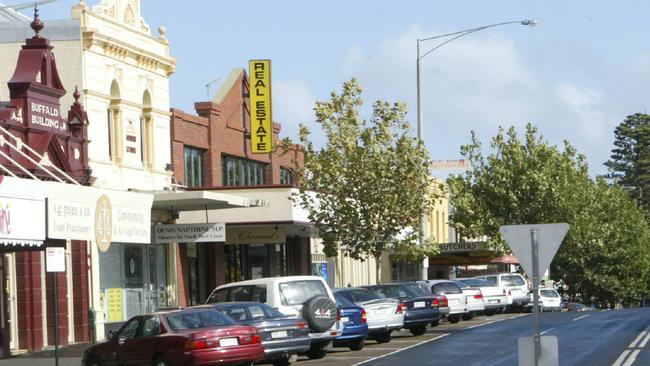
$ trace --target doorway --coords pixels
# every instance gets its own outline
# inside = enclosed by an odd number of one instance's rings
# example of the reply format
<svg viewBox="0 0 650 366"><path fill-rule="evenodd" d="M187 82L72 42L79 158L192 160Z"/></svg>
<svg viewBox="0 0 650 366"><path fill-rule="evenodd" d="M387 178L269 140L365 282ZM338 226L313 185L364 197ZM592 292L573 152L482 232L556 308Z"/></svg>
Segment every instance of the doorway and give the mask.
<svg viewBox="0 0 650 366"><path fill-rule="evenodd" d="M0 359L10 357L10 332L8 292L8 282L9 278L6 270L7 266L7 259L5 255L0 253L0 283L1 281L0 290Z"/></svg>

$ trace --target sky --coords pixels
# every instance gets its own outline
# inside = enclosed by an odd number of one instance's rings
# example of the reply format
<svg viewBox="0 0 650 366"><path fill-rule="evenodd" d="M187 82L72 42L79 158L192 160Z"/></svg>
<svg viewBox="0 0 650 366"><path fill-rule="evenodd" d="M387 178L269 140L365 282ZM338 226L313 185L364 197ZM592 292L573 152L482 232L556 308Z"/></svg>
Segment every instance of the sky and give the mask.
<svg viewBox="0 0 650 366"><path fill-rule="evenodd" d="M340 91L342 84L355 76L364 89L363 99L369 107L377 99L406 102L409 108L409 121L416 127L416 40L500 22L534 19L540 24L533 28L512 24L482 30L447 44L422 59L422 78L424 125L423 137L433 159L460 159L460 146L470 142L470 131L474 131L485 146L501 127L515 126L521 133L527 122L533 123L550 144L561 145L565 139L587 156L592 175L607 173L603 163L608 160L613 144L613 130L627 115L647 112L650 101L650 2L642 0L621 1L583 0L538 0L446 1L384 0L274 1L142 0L142 13L155 36L159 26L165 26L177 67L171 78L171 106L193 113L193 102L207 100L205 84L219 78L225 79L232 69L247 67L249 59L272 59L273 119L282 124L281 137L297 138L299 122L307 123L317 141L323 139L313 114L314 101L327 99L332 91ZM61 0L42 6L42 19L66 19L75 0ZM441 177L460 171L433 171L434 175ZM210 99L220 84L219 80L210 88ZM421 44L424 51L438 44L431 42ZM364 108L366 118L370 108Z"/></svg>

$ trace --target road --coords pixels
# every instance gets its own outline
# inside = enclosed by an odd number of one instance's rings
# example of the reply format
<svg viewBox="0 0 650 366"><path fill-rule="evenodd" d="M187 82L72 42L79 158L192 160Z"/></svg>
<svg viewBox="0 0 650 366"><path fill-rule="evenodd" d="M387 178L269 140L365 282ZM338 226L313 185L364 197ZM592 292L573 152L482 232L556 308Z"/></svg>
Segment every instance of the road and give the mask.
<svg viewBox="0 0 650 366"><path fill-rule="evenodd" d="M542 315L542 334L558 336L560 365L603 365L612 366L650 365L650 309L628 309L626 310L594 311L577 313L546 313ZM362 361L364 366L421 365L448 364L491 366L510 366L518 364L517 341L519 337L532 335L532 315L527 315L470 328L455 332L439 334L440 338L434 339L409 349L379 358ZM434 327L429 333L437 332Z"/></svg>

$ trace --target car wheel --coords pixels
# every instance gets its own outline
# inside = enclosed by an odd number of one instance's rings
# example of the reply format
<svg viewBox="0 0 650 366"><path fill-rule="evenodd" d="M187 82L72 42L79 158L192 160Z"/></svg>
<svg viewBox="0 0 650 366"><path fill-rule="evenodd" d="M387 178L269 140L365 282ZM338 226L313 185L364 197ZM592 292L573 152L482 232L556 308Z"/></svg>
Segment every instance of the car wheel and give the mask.
<svg viewBox="0 0 650 366"><path fill-rule="evenodd" d="M439 326L440 322L440 320L436 320L436 321L431 322L431 327L435 327Z"/></svg>
<svg viewBox="0 0 650 366"><path fill-rule="evenodd" d="M452 323L458 323L460 321L460 317L456 316L449 316L448 319L449 322Z"/></svg>
<svg viewBox="0 0 650 366"><path fill-rule="evenodd" d="M378 344L379 343L386 343L390 342L392 338L391 331L386 331L388 332L384 332L374 335L374 337Z"/></svg>
<svg viewBox="0 0 650 366"><path fill-rule="evenodd" d="M325 342L321 343L316 343L312 344L311 348L307 351L304 353L311 359L321 359L325 357L328 351L327 348L330 342Z"/></svg>
<svg viewBox="0 0 650 366"><path fill-rule="evenodd" d="M280 358L282 359L273 360L272 362L273 366L290 366L291 364L290 358Z"/></svg>
<svg viewBox="0 0 650 366"><path fill-rule="evenodd" d="M464 314L461 316L462 320L468 321L472 319L473 319L474 315L475 314L467 313L469 314Z"/></svg>
<svg viewBox="0 0 650 366"><path fill-rule="evenodd" d="M349 349L353 351L358 351L363 349L365 345L365 338L362 338L362 339L354 341L352 341L349 345Z"/></svg>
<svg viewBox="0 0 650 366"><path fill-rule="evenodd" d="M157 356L159 357L156 357L153 363L153 366L169 366L169 364L166 359L162 356Z"/></svg>
<svg viewBox="0 0 650 366"><path fill-rule="evenodd" d="M93 355L94 356L89 356L87 361L86 362L86 366L100 366L102 365L98 357Z"/></svg>
<svg viewBox="0 0 650 366"><path fill-rule="evenodd" d="M425 332L426 334L426 324L424 325L417 326L415 327L409 328L409 331L415 336L419 336L424 334Z"/></svg>

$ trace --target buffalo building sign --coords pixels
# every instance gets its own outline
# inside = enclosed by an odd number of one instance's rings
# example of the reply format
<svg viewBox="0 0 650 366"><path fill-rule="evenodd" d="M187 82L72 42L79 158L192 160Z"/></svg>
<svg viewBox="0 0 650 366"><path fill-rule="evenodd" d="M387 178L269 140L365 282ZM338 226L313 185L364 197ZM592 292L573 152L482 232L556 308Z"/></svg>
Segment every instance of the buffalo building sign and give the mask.
<svg viewBox="0 0 650 366"><path fill-rule="evenodd" d="M155 236L155 241L157 244L168 243L187 243L210 242L226 242L226 236L225 223L208 223L204 224L184 224L162 225L155 225L153 228Z"/></svg>
<svg viewBox="0 0 650 366"><path fill-rule="evenodd" d="M60 116L59 107L55 105L36 102L30 100L29 117L28 119L32 127L40 128L44 128L49 130L53 130L53 132L65 132L67 129L67 123L62 122Z"/></svg>
<svg viewBox="0 0 650 366"><path fill-rule="evenodd" d="M271 81L271 64L270 60L249 60L251 119L251 141L253 153L272 153L272 137L273 133L272 126Z"/></svg>

